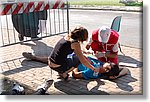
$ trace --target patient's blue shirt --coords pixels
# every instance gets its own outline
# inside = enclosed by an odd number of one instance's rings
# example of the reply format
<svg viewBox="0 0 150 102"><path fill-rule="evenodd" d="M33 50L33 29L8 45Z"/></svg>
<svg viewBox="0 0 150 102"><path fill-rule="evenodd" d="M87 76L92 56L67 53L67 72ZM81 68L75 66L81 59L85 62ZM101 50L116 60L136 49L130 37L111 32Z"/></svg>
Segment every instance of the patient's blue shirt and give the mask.
<svg viewBox="0 0 150 102"><path fill-rule="evenodd" d="M89 68L88 68L82 64L79 64L78 69L78 70L82 72L83 77L88 80L91 79L100 78L98 77L102 76L102 74L98 74L98 76L95 76L93 75L94 71L93 71ZM88 58L94 63L92 65L96 68L97 68L97 64L99 63L102 67L103 63L96 59L89 57Z"/></svg>

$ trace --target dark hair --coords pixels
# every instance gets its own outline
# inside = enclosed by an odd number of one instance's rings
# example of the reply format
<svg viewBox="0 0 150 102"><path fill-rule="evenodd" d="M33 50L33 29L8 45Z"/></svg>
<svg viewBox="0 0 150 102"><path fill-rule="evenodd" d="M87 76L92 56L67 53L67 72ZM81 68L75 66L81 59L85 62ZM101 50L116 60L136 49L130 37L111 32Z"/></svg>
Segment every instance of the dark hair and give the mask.
<svg viewBox="0 0 150 102"><path fill-rule="evenodd" d="M71 32L71 38L75 40L81 41L82 42L87 40L88 38L88 33L87 29L86 29L83 27L77 27L72 31Z"/></svg>
<svg viewBox="0 0 150 102"><path fill-rule="evenodd" d="M120 71L119 70L119 66L117 64L111 63L110 62L111 70L108 72L104 73L105 76L118 76Z"/></svg>

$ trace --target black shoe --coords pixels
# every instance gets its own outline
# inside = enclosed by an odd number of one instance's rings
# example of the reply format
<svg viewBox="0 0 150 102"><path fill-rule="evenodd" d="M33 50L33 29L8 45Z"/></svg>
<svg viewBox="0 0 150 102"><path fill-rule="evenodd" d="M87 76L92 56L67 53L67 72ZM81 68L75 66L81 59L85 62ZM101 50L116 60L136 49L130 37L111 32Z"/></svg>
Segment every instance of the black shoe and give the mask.
<svg viewBox="0 0 150 102"><path fill-rule="evenodd" d="M42 88L38 89L37 90L33 95L45 95L45 93L46 91Z"/></svg>
<svg viewBox="0 0 150 102"><path fill-rule="evenodd" d="M64 81L68 81L69 75L70 74L66 74L66 76L62 75L64 74L59 74L59 77L56 79L63 79Z"/></svg>
<svg viewBox="0 0 150 102"><path fill-rule="evenodd" d="M48 89L53 83L54 80L52 79L47 80L44 84L43 84L37 87L37 91L32 95L45 95L45 93Z"/></svg>
<svg viewBox="0 0 150 102"><path fill-rule="evenodd" d="M68 81L69 75L68 73L66 77L64 77L65 82L66 81Z"/></svg>

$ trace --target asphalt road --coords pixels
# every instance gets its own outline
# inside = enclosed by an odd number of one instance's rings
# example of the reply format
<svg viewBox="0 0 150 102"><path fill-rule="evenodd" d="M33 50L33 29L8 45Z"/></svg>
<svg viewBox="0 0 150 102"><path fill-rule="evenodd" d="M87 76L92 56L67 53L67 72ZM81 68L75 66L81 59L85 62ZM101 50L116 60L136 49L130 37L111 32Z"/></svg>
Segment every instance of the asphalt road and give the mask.
<svg viewBox="0 0 150 102"><path fill-rule="evenodd" d="M120 15L122 16L121 27L119 32L120 34L120 41L122 45L133 47L140 48L142 48L142 29L142 13L140 12L133 12L115 11L110 11L92 10L80 10L70 9L69 16L70 23L70 28L73 28L75 26L81 25L85 27L89 30L89 32L90 36L93 30L98 28L104 25L110 27L113 20L116 16Z"/></svg>

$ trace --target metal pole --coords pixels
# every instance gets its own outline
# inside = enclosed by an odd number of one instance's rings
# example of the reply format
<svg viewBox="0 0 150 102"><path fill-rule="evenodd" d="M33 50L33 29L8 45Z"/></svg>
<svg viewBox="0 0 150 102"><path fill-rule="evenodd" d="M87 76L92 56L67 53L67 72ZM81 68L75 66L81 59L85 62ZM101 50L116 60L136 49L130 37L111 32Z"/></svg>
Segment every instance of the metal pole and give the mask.
<svg viewBox="0 0 150 102"><path fill-rule="evenodd" d="M69 4L67 0L67 25L68 35L69 33Z"/></svg>

